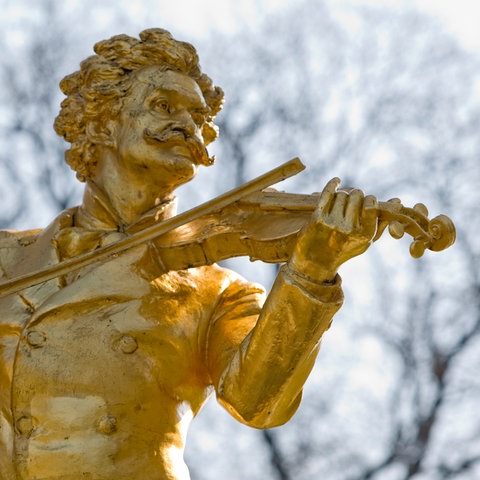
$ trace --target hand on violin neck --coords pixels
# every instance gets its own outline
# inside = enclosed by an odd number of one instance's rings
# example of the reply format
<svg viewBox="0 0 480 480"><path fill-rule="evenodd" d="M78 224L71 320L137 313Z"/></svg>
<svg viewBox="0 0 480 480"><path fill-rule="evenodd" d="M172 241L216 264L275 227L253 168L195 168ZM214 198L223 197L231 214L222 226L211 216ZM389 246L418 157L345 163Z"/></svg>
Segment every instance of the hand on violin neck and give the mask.
<svg viewBox="0 0 480 480"><path fill-rule="evenodd" d="M319 197L319 201L310 221L304 227L299 234L295 248L289 262L289 268L315 282L324 283L333 281L339 267L348 260L365 252L371 243L376 231L378 222L377 201L374 196L365 196L361 190L353 189L346 191L338 190L340 179L336 178L329 181Z"/></svg>

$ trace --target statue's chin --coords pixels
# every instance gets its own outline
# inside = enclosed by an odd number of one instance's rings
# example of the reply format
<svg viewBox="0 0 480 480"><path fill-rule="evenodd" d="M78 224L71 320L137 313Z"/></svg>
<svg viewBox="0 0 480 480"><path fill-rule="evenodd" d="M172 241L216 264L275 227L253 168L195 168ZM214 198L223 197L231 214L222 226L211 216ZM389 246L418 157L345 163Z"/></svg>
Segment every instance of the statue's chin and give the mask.
<svg viewBox="0 0 480 480"><path fill-rule="evenodd" d="M170 180L173 186L177 187L193 179L197 173L198 167L192 160L191 153L185 154L182 152L172 152L171 158L167 165L163 164L164 170L163 182Z"/></svg>

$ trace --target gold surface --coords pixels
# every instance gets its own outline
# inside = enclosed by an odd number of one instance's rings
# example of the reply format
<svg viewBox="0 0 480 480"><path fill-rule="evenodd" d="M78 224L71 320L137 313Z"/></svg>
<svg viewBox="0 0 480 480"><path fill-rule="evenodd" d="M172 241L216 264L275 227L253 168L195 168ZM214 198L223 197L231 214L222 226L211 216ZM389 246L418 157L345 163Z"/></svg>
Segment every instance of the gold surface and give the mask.
<svg viewBox="0 0 480 480"><path fill-rule="evenodd" d="M95 45L96 55L81 63L81 69L60 83L66 97L54 128L72 145L65 158L86 185L82 205L62 213L43 231L7 232L0 233L2 283L58 268L52 275L4 292L0 304L3 314L0 326L0 480L81 479L135 480L188 479L188 470L183 461L183 448L189 423L212 393L238 421L263 429L289 421L300 402L303 385L313 366L322 337L343 300L338 269L344 262L365 251L389 223L392 235L411 233L422 223L416 216L413 227L402 219L398 202L382 204L358 190L340 191L338 178L329 182L320 196L291 197L260 192L215 203L154 236L141 237L142 233L175 215L174 189L194 177L198 166L212 163L205 146L217 137L213 119L222 106L223 94L200 70L194 47L172 39L166 31L156 29L142 32L139 40L121 35ZM238 254L272 262L285 262L268 297L262 288L213 263ZM450 229L447 240L435 230L426 240L415 232L415 241L433 250L447 247L454 239L453 225L443 221ZM93 259L70 268L69 260L95 251ZM97 253L133 238L129 249L110 250L101 258Z"/></svg>

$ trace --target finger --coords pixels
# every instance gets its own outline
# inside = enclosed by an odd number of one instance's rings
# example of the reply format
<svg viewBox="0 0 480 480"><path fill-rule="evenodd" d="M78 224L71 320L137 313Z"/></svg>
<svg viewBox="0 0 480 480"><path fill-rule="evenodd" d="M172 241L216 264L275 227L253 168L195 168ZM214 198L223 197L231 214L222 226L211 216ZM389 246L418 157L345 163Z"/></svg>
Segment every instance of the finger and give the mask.
<svg viewBox="0 0 480 480"><path fill-rule="evenodd" d="M377 228L378 218L378 203L376 197L372 195L369 195L365 197L363 204L362 216L361 220L363 225L366 230L370 232L372 236L375 232Z"/></svg>
<svg viewBox="0 0 480 480"><path fill-rule="evenodd" d="M341 220L343 224L343 222L346 209L346 206L348 202L349 196L346 192L340 191L335 194L334 198L330 212L330 215L335 218L338 222L337 223Z"/></svg>
<svg viewBox="0 0 480 480"><path fill-rule="evenodd" d="M378 206L378 202L375 196L371 195L367 195L364 199L363 205L363 209L366 214L370 215L377 214Z"/></svg>
<svg viewBox="0 0 480 480"><path fill-rule="evenodd" d="M352 189L349 194L348 202L347 202L345 210L345 219L347 223L352 226L358 226L360 222L361 212L362 214L362 208L364 205L364 195L362 191L358 189Z"/></svg>
<svg viewBox="0 0 480 480"><path fill-rule="evenodd" d="M341 182L341 180L337 177L335 177L329 181L324 188L320 195L316 210L318 212L329 212L333 199Z"/></svg>
<svg viewBox="0 0 480 480"><path fill-rule="evenodd" d="M324 188L322 193L328 191L331 193L335 193L340 185L342 183L341 182L340 178L336 177L334 177L328 182Z"/></svg>

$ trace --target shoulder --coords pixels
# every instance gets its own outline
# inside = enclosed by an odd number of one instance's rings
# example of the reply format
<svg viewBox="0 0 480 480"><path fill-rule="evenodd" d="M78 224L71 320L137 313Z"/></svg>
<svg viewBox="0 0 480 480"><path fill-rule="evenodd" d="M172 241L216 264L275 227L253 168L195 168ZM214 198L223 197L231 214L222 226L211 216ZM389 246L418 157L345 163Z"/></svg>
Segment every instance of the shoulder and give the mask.
<svg viewBox="0 0 480 480"><path fill-rule="evenodd" d="M0 248L6 248L21 247L25 245L29 245L30 243L34 242L38 235L44 229L38 228L30 230L0 230Z"/></svg>
<svg viewBox="0 0 480 480"><path fill-rule="evenodd" d="M29 246L34 244L42 230L40 229L33 230L26 230L22 231L8 230L0 230L0 277L9 277L12 269L23 257L25 252Z"/></svg>
<svg viewBox="0 0 480 480"><path fill-rule="evenodd" d="M245 318L258 315L265 301L266 295L265 290L261 285L247 280L237 273L227 268L216 265L211 266L201 267L199 273L203 272L208 280L215 278L221 287L216 293L213 314L214 319L223 318L231 320Z"/></svg>
<svg viewBox="0 0 480 480"><path fill-rule="evenodd" d="M30 230L19 231L15 230L0 230L0 249L22 247L30 244L34 242L38 236L43 230L41 229L32 229Z"/></svg>
<svg viewBox="0 0 480 480"><path fill-rule="evenodd" d="M231 295L234 292L244 292L248 290L251 293L264 294L265 290L261 285L247 280L237 273L232 270L214 264L212 265L198 267L187 270L191 276L200 282L209 285L216 285L219 289L221 294L227 293Z"/></svg>
<svg viewBox="0 0 480 480"><path fill-rule="evenodd" d="M156 279L155 284L162 296L166 290L177 297L195 299L195 303L207 311L212 311L227 305L246 303L262 304L265 296L265 290L258 284L250 282L232 270L215 265L198 267L177 271L171 271Z"/></svg>
<svg viewBox="0 0 480 480"><path fill-rule="evenodd" d="M23 261L30 254L38 256L45 254L47 250L53 248L52 239L56 232L67 225L71 225L75 209L70 209L62 212L45 228L24 230L0 230L0 263L3 269L8 271L15 265Z"/></svg>
<svg viewBox="0 0 480 480"><path fill-rule="evenodd" d="M14 264L24 255L24 253L30 246L35 244L39 236L43 230L41 229L34 229L30 230L19 231L11 230L0 230L0 254L1 264L5 267L9 265Z"/></svg>
<svg viewBox="0 0 480 480"><path fill-rule="evenodd" d="M62 212L45 228L40 228L24 230L16 230L10 229L0 230L0 249L5 248L12 248L29 246L37 240L41 235L50 233L51 231L55 232L65 226L71 226L72 222L72 218L75 213L76 207Z"/></svg>

